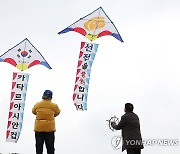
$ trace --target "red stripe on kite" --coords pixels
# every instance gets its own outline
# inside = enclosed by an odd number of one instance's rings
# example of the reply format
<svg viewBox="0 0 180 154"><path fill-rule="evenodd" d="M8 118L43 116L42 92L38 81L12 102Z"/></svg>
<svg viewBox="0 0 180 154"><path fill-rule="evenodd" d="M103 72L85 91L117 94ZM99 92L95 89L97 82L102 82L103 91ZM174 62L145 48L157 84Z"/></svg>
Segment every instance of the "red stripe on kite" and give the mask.
<svg viewBox="0 0 180 154"><path fill-rule="evenodd" d="M13 108L14 102L11 102L10 105L10 110Z"/></svg>
<svg viewBox="0 0 180 154"><path fill-rule="evenodd" d="M98 34L98 38L102 36L110 35L113 34L109 31L104 31Z"/></svg>
<svg viewBox="0 0 180 154"><path fill-rule="evenodd" d="M86 32L83 28L77 27L73 29L75 30L74 31L79 33L85 36L86 34Z"/></svg>
<svg viewBox="0 0 180 154"><path fill-rule="evenodd" d="M6 139L9 137L10 131L7 131L6 134Z"/></svg>
<svg viewBox="0 0 180 154"><path fill-rule="evenodd" d="M13 80L16 78L17 74L18 73L13 73Z"/></svg>
<svg viewBox="0 0 180 154"><path fill-rule="evenodd" d="M75 84L79 79L79 77L76 77L76 79Z"/></svg>
<svg viewBox="0 0 180 154"><path fill-rule="evenodd" d="M77 69L76 77L78 75L81 70L82 69Z"/></svg>
<svg viewBox="0 0 180 154"><path fill-rule="evenodd" d="M80 51L79 58L81 58L84 52Z"/></svg>
<svg viewBox="0 0 180 154"><path fill-rule="evenodd" d="M8 121L8 129L11 124L11 121Z"/></svg>
<svg viewBox="0 0 180 154"><path fill-rule="evenodd" d="M16 82L12 82L12 88L13 90L16 84Z"/></svg>
<svg viewBox="0 0 180 154"><path fill-rule="evenodd" d="M17 63L15 62L16 61L11 58L7 58L3 61L9 63L16 67Z"/></svg>
<svg viewBox="0 0 180 154"><path fill-rule="evenodd" d="M75 83L74 90L75 91L77 89L78 85L76 84Z"/></svg>
<svg viewBox="0 0 180 154"><path fill-rule="evenodd" d="M85 43L86 42L81 42L80 50L81 49L84 47Z"/></svg>
<svg viewBox="0 0 180 154"><path fill-rule="evenodd" d="M11 92L11 101L13 99L15 92Z"/></svg>
<svg viewBox="0 0 180 154"><path fill-rule="evenodd" d="M82 63L82 60L79 60L78 63L78 67L80 67Z"/></svg>
<svg viewBox="0 0 180 154"><path fill-rule="evenodd" d="M40 61L38 60L34 60L33 62L29 64L28 68L29 68L35 65L40 64Z"/></svg>
<svg viewBox="0 0 180 154"><path fill-rule="evenodd" d="M9 116L8 119L11 118L11 117L13 113L14 112L9 112Z"/></svg>
<svg viewBox="0 0 180 154"><path fill-rule="evenodd" d="M73 96L73 101L76 97L76 93L74 93Z"/></svg>

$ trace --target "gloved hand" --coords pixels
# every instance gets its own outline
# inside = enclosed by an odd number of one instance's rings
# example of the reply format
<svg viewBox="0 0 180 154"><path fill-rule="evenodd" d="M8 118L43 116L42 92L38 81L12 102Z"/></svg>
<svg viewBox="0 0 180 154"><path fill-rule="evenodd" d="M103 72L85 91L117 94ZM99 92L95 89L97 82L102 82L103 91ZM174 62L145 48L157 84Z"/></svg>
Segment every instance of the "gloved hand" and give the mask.
<svg viewBox="0 0 180 154"><path fill-rule="evenodd" d="M111 122L111 126L114 128L116 125L116 123L115 122Z"/></svg>

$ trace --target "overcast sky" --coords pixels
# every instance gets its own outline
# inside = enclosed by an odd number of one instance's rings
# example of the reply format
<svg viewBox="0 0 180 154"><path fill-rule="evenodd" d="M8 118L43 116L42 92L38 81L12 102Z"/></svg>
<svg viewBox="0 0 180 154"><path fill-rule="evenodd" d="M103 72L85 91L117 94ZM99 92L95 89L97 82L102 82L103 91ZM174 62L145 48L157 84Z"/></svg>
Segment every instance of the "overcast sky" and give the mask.
<svg viewBox="0 0 180 154"><path fill-rule="evenodd" d="M27 37L31 42L41 53L53 69L49 70L43 66L37 65L23 72L30 74L26 100L23 128L18 143L12 143L6 142L6 133L7 123L10 101L10 96L13 72L20 71L8 63L0 63L0 94L1 98L0 105L0 153L17 152L21 154L30 154L35 153L35 142L33 129L35 117L31 112L33 105L40 100L45 89L50 89L54 92L53 102L57 103L62 110L60 116L56 118L56 143L55 141L56 154L104 154L121 153L121 150L114 150L111 144L112 137L122 134L120 131L113 132L109 130L107 120L115 115L120 118L124 111L124 105L127 101L133 103L135 107L134 112L138 114L141 122L141 130L143 139L179 139L180 143L180 124L179 119L180 115L179 111L180 105L180 47L179 43L180 29L180 0L84 0L86 1L79 0L25 0L0 0L0 55ZM77 112L73 103L72 98L81 40L82 41L90 42L86 38L77 33L71 32L61 35L56 34L77 20L101 6L113 22L124 40L124 44L110 36L106 36L93 41L99 45L95 59L92 66L90 83L89 84L89 93L87 102L88 110L83 112ZM155 146L146 146L142 153L147 154L157 153L160 154L179 154L180 146Z"/></svg>

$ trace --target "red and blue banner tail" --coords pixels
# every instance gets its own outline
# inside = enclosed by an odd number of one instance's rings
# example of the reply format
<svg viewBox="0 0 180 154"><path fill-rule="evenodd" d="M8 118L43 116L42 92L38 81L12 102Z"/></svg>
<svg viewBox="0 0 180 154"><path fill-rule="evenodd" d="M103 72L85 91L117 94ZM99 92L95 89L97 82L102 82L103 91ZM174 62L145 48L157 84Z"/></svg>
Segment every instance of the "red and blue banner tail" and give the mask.
<svg viewBox="0 0 180 154"><path fill-rule="evenodd" d="M90 78L90 74L93 61L94 61L98 46L98 44L87 43L85 42L81 42L80 54L79 55L78 63L76 77L74 89L73 100L77 110L87 110L87 103L88 91Z"/></svg>
<svg viewBox="0 0 180 154"><path fill-rule="evenodd" d="M9 142L14 142L16 143L18 141L22 128L24 112L26 96L28 82L29 78L29 74L23 73L15 73L14 71L13 76L12 87L11 94L10 107L9 112L7 129L6 136L6 141Z"/></svg>

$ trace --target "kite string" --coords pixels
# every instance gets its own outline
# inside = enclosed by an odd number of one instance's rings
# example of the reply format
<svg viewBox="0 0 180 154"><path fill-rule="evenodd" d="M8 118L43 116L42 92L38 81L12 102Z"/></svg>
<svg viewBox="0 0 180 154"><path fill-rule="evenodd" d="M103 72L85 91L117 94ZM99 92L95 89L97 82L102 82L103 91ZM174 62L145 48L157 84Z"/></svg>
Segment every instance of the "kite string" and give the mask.
<svg viewBox="0 0 180 154"><path fill-rule="evenodd" d="M92 36L92 41L95 34L96 30L97 29L99 24L100 12L102 10L99 10L99 13L98 18L96 22L96 26Z"/></svg>
<svg viewBox="0 0 180 154"><path fill-rule="evenodd" d="M24 56L22 56L23 58L22 66L22 70L24 70L24 67L23 69L24 66L24 61L25 63L24 58ZM24 52L26 49L26 44L27 40L25 41Z"/></svg>

